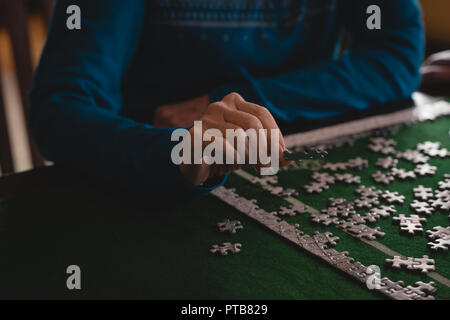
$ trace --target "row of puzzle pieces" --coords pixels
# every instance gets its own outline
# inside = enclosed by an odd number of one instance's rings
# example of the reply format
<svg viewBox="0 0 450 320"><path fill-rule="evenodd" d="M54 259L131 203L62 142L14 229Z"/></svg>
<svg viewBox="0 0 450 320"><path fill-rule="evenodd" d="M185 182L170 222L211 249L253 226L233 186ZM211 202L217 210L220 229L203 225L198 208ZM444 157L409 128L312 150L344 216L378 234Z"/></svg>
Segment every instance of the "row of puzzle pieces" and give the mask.
<svg viewBox="0 0 450 320"><path fill-rule="evenodd" d="M224 187L218 187L212 194L234 208L267 227L281 236L347 274L361 282L366 284L372 273L371 269L358 262L354 262L354 259L348 256L348 252L339 252L332 248L337 242L339 238L333 236L330 232L322 233L316 232L312 235L306 235L298 229L298 225L293 225L281 220L276 214L267 212L256 204L256 200L249 200L239 196L234 189L228 189ZM411 300L431 300L435 298L431 295L435 290L433 282L428 283L418 282L411 286L404 286L403 282L394 282L386 278L380 280L380 285L374 289L392 299Z"/></svg>

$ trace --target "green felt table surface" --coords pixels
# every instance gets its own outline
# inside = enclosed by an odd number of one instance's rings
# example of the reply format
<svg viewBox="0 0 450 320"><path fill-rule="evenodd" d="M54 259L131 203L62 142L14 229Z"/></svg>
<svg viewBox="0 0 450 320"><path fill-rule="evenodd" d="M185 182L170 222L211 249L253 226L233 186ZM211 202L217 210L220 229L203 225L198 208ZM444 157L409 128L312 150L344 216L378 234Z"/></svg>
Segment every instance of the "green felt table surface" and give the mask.
<svg viewBox="0 0 450 320"><path fill-rule="evenodd" d="M84 180L67 178L56 168L47 168L30 173L0 180L0 247L0 298L53 298L198 299L385 299L353 279L338 271L212 196L188 203L176 204L176 194L166 208L153 209L151 196L139 204L130 197ZM383 262L389 255L333 227L323 227L310 222L309 213L287 218L287 222L298 223L304 232L329 231L340 237L336 250L349 251L349 255L366 265L379 265L383 276L413 284L416 280L431 281L429 277L405 270L395 271ZM436 272L450 280L450 261L448 253L434 253L427 248L425 235L407 236L389 218L376 223L387 235L377 241L400 253L415 257L427 254L436 260ZM309 181L312 171L306 168L279 172L279 185L299 190L298 199L317 209L324 209L328 197L344 197L350 200L354 199L356 186L336 185L318 195L307 195L301 187ZM413 149L419 141L439 141L450 150L450 117L401 128L393 137L398 143L397 150ZM430 163L439 167L435 176L418 178L413 181L397 181L386 187L377 185L378 189L396 191L406 196L405 204L396 206L399 213L411 214L412 187L422 184L435 189L445 173L450 173L450 160L432 158ZM375 171L374 163L380 156L367 150L368 137L362 137L353 145L330 150L328 160L332 162L343 161L359 156L369 160L370 167L358 173L364 185L375 185L369 175ZM268 211L276 210L287 202L233 174L225 186L235 188L242 197L257 199L260 206ZM233 256L215 256L209 252L210 245L227 241L243 243L242 252ZM69 291L66 287L66 267L73 264L80 265L82 272L82 290ZM220 233L215 224L226 218L241 220L245 229L234 235ZM424 229L449 225L448 214L438 212L429 218ZM450 299L450 288L437 282L436 299ZM400 159L399 167L411 169L413 165ZM14 187L22 191L13 193Z"/></svg>

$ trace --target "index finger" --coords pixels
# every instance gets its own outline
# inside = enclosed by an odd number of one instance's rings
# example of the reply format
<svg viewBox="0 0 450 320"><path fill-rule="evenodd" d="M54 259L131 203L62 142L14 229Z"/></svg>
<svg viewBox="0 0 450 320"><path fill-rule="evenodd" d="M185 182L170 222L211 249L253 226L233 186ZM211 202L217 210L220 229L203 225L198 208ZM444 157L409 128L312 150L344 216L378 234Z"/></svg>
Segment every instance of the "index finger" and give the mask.
<svg viewBox="0 0 450 320"><path fill-rule="evenodd" d="M280 165L283 166L289 164L284 158L282 153L286 150L284 139L280 130L275 120L269 110L266 108L250 102L245 101L238 93L233 93L226 96L223 100L227 105L231 106L235 106L238 110L246 112L253 115L259 119L264 128L270 132L271 129L278 130L279 134L280 152ZM268 139L269 147L270 145L270 140Z"/></svg>

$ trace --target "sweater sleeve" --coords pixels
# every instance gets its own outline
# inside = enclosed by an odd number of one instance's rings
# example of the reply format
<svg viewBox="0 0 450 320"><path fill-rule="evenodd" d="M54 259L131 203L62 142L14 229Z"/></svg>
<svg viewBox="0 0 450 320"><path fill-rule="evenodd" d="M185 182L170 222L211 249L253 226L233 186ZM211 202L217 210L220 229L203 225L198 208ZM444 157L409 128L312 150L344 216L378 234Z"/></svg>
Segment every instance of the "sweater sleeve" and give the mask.
<svg viewBox="0 0 450 320"><path fill-rule="evenodd" d="M424 50L424 41L422 15L417 0L348 0L340 2L339 19L352 38L352 45L340 58L320 62L302 69L269 77L256 78L246 70L242 70L245 81L227 84L214 90L211 95L213 99L217 100L227 93L234 91L240 93L247 99L265 106L281 119L290 120L300 117L304 117L313 119L330 117L343 113L348 110L364 110L372 106L408 98L418 87L420 80L419 68L423 60ZM365 24L369 16L366 9L371 5L378 5L381 10L381 30L369 30Z"/></svg>
<svg viewBox="0 0 450 320"><path fill-rule="evenodd" d="M35 77L30 96L30 124L33 135L42 154L48 159L59 165L81 171L116 185L158 197L175 194L182 198L190 198L206 192L213 188L195 188L184 179L177 166L171 162L171 148L177 143L170 140L173 129L159 129L146 124L136 122L119 114L122 108L121 81L137 47L144 18L145 0L126 1L120 0L58 0L56 4L48 37ZM81 30L70 30L66 27L67 9L71 5L78 5L81 10Z"/></svg>

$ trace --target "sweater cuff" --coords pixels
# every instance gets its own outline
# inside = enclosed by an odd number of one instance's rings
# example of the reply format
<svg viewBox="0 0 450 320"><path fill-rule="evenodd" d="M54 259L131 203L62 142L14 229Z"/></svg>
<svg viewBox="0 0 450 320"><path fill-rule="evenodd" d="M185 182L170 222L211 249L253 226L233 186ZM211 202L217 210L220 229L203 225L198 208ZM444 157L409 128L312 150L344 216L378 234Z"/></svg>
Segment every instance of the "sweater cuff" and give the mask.
<svg viewBox="0 0 450 320"><path fill-rule="evenodd" d="M152 166L145 166L145 173L144 171L145 180L150 179L157 177L165 176L165 180L160 183L161 189L157 190L151 190L152 192L157 194L159 196L157 197L172 198L175 194L178 199L187 200L198 198L208 194L210 192L216 188L224 184L227 179L228 175L216 179L212 179L203 185L199 186L192 185L182 174L178 165L174 164L171 158L172 149L182 141L171 141L171 138L173 131L180 128L171 128L166 130L160 137L157 142L160 151L159 158L155 166L155 155L150 152L147 155L148 159L153 158L153 161L147 161L147 163L154 163Z"/></svg>

